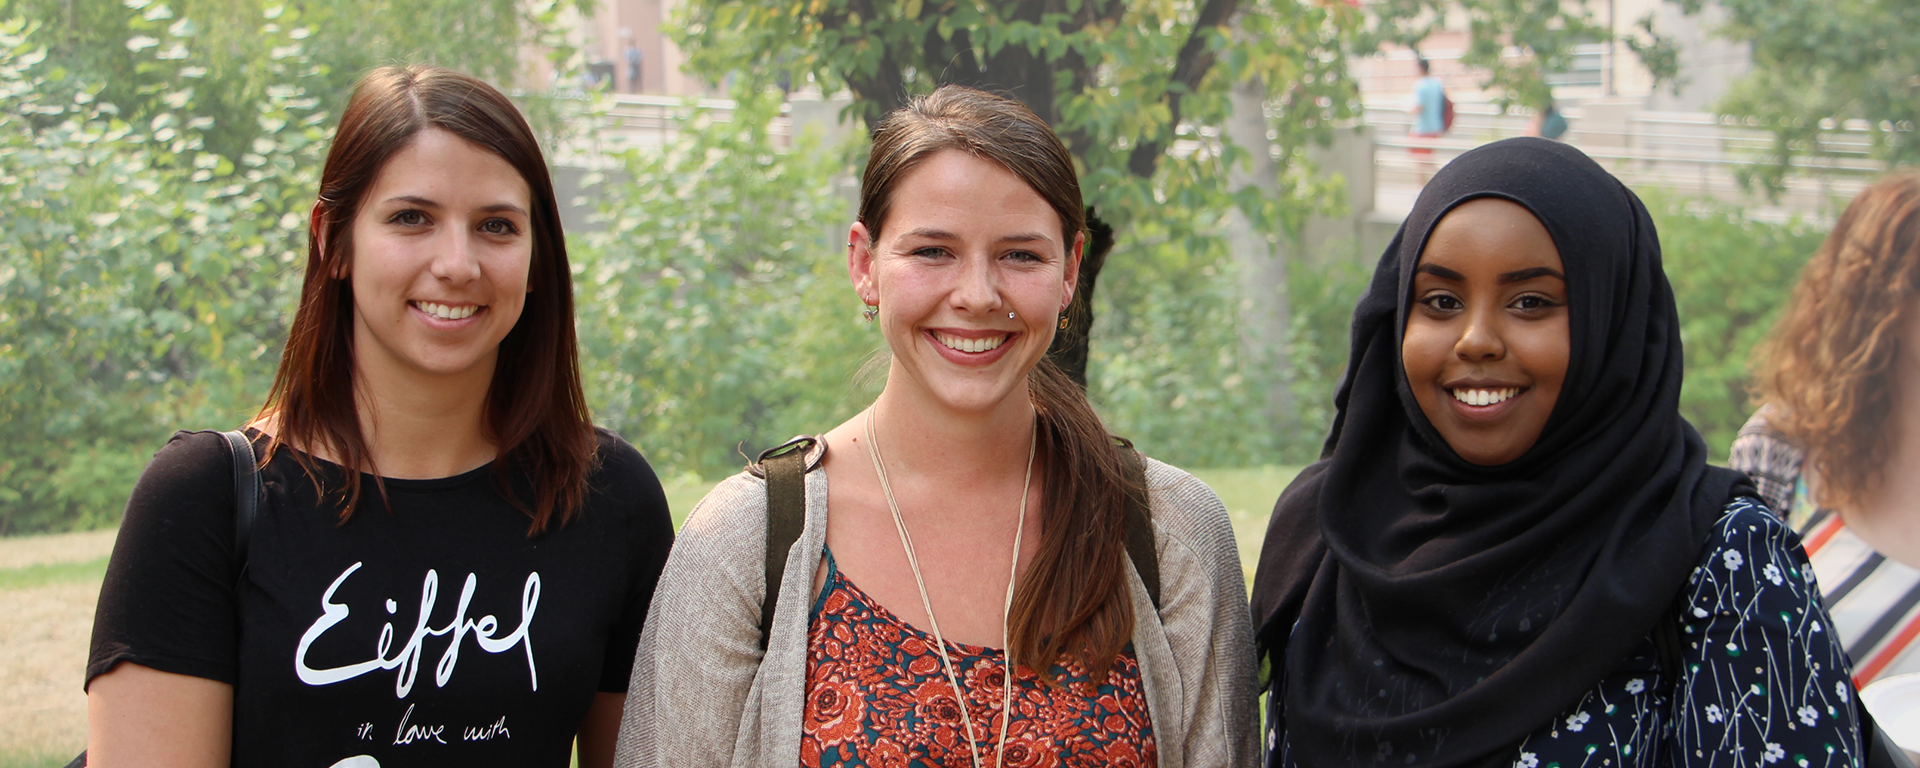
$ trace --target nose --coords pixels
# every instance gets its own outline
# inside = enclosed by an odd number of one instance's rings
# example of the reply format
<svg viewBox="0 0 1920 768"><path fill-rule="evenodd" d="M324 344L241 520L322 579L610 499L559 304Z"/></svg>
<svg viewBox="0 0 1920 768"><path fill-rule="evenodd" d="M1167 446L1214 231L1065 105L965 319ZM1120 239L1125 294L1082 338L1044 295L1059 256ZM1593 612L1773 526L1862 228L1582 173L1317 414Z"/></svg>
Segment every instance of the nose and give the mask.
<svg viewBox="0 0 1920 768"><path fill-rule="evenodd" d="M954 286L948 298L956 310L975 313L989 313L1001 308L1003 303L993 260L988 254L962 259Z"/></svg>
<svg viewBox="0 0 1920 768"><path fill-rule="evenodd" d="M436 249L429 267L430 272L438 281L457 285L466 283L478 278L480 274L478 255L474 246L474 236L469 228L448 227L445 231L445 239Z"/></svg>
<svg viewBox="0 0 1920 768"><path fill-rule="evenodd" d="M1471 317L1455 345L1455 353L1462 360L1472 362L1498 360L1505 356L1504 340L1495 325L1486 317Z"/></svg>

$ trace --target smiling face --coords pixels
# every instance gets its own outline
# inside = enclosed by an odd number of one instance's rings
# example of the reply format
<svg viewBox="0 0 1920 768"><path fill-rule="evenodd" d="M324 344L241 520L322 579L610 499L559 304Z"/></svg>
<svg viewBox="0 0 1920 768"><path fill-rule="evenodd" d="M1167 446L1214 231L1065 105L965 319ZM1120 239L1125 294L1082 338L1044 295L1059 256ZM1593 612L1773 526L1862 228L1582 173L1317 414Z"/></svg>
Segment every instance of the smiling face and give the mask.
<svg viewBox="0 0 1920 768"><path fill-rule="evenodd" d="M1550 234L1526 208L1504 199L1480 198L1455 207L1434 227L1416 268L1401 355L1406 375L1423 414L1459 456L1475 465L1496 466L1519 459L1540 437L1561 391L1570 359L1570 336L1564 267Z"/></svg>
<svg viewBox="0 0 1920 768"><path fill-rule="evenodd" d="M491 376L500 343L518 321L528 293L532 248L529 185L502 157L443 130L424 129L387 161L365 196L350 229L352 256L348 270L353 295L355 363L365 373L408 371L415 374Z"/></svg>
<svg viewBox="0 0 1920 768"><path fill-rule="evenodd" d="M1026 375L1044 354L1073 292L1082 237L1065 242L1061 218L1045 199L1005 167L959 150L944 150L929 157L898 180L876 243L865 224L854 224L850 233L849 273L863 301L879 308L878 322L893 354L888 386L904 385L926 399L960 412L981 413L1009 402L1015 392L1024 407Z"/></svg>

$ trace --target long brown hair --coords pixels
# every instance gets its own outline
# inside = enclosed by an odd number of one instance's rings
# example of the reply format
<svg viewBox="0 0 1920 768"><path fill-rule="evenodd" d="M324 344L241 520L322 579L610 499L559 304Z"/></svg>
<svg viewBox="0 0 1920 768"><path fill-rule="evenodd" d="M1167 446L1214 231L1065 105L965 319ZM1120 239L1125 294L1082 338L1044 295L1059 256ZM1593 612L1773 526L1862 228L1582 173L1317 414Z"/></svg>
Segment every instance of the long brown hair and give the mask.
<svg viewBox="0 0 1920 768"><path fill-rule="evenodd" d="M1008 621L1009 652L1052 684L1051 663L1065 655L1075 658L1097 679L1103 679L1132 634L1134 617L1126 580L1125 517L1129 495L1146 493L1139 483L1130 481L1123 455L1079 386L1049 361L1043 359L1027 376L1037 420L1037 455L1046 468L1040 542L1025 579L1018 586ZM959 150L998 164L1022 179L1061 216L1064 242L1070 246L1085 229L1085 209L1070 154L1045 122L1018 101L963 87L945 86L889 114L875 129L869 163L863 175L859 216L876 243L898 181L930 156L945 150Z"/></svg>
<svg viewBox="0 0 1920 768"><path fill-rule="evenodd" d="M1906 170L1892 174L1869 187L1851 202L1819 249L1803 269L1788 307L1761 348L1756 399L1771 405L1770 424L1801 447L1819 478L1818 501L1826 507L1856 508L1879 483L1894 435L1892 418L1902 388L1896 378L1903 345L1920 345L1920 339L1900 338L1920 293L1920 171Z"/></svg>
<svg viewBox="0 0 1920 768"><path fill-rule="evenodd" d="M386 495L359 425L354 377L353 296L345 276L353 260L351 226L367 192L389 159L425 129L440 129L497 154L517 170L530 188L532 251L528 294L521 317L501 342L484 410L483 430L501 448L492 465L501 493L531 518L529 537L546 530L557 513L561 525L572 519L584 502L597 444L584 398L578 366L570 276L564 237L550 177L536 138L518 110L498 90L472 77L436 66L380 67L362 78L345 108L325 163L308 244L308 258L301 298L273 386L260 417L278 421L266 455L284 445L329 451L345 467L340 522L348 520L362 493L360 469L372 472L383 499ZM512 488L517 479L532 485L532 506L522 502ZM295 457L311 477L321 478L307 452L295 451Z"/></svg>

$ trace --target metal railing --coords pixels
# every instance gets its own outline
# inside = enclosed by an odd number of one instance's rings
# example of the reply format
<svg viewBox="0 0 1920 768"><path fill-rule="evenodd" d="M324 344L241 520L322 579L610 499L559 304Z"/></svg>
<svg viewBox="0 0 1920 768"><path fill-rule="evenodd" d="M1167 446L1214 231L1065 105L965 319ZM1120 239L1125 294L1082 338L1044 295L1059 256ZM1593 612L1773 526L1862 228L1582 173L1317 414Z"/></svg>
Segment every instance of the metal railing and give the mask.
<svg viewBox="0 0 1920 768"><path fill-rule="evenodd" d="M1753 193L1741 182L1742 172L1767 162L1775 136L1759 128L1708 114L1632 110L1628 104L1594 104L1564 109L1570 130L1560 139L1581 149L1633 188L1656 188L1732 201L1751 201ZM1457 155L1490 141L1527 134L1532 115L1502 114L1491 104L1456 104L1455 125L1444 138L1418 138L1407 135L1413 119L1396 104L1369 103L1364 118L1374 129L1374 163L1377 183L1387 198L1406 197L1405 187L1417 188L1426 177ZM1819 137L1790 161L1780 196L1757 213L1779 217L1799 213L1818 215L1830 211L1835 199L1850 199L1886 169L1871 153L1871 139L1866 124L1853 121Z"/></svg>

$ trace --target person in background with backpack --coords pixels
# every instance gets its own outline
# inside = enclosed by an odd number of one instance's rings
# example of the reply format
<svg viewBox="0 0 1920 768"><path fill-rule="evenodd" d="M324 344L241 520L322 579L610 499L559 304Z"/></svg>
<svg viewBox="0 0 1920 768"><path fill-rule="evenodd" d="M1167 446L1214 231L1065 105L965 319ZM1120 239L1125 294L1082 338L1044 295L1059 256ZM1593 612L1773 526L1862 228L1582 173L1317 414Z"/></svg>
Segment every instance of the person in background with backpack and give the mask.
<svg viewBox="0 0 1920 768"><path fill-rule="evenodd" d="M361 80L340 118L312 211L304 285L268 403L231 448L218 432L181 432L160 450L135 486L102 586L87 672L91 765L115 766L568 766L577 740L580 766L609 766L632 653L673 534L661 486L640 454L612 433L593 428L581 389L565 243L549 176L534 135L511 102L484 82L443 68L377 68Z"/></svg>
<svg viewBox="0 0 1920 768"><path fill-rule="evenodd" d="M806 438L718 486L694 510L668 563L636 657L617 763L623 766L915 765L1248 766L1257 758L1251 630L1229 517L1214 493L1192 476L1116 444L1078 386L1044 357L1071 301L1085 239L1083 203L1069 153L1046 124L1015 100L948 85L895 111L877 126L848 248L850 280L891 354L884 390L871 406L818 438Z"/></svg>
<svg viewBox="0 0 1920 768"><path fill-rule="evenodd" d="M1423 57L1417 57L1416 62L1420 75L1414 87L1408 109L1415 119L1408 133L1417 145L1442 137L1450 128L1452 120L1452 105L1445 93L1443 81L1431 73L1431 62ZM1416 163L1416 172L1422 185L1432 174L1434 166L1432 160L1433 149L1429 146L1415 146L1410 149Z"/></svg>
<svg viewBox="0 0 1920 768"><path fill-rule="evenodd" d="M1253 589L1260 645L1272 671L1268 714L1270 766L1314 768L1361 766L1855 766L1867 764L1849 669L1797 535L1769 511L1744 474L1708 465L1706 443L1678 412L1683 361L1678 315L1650 215L1633 193L1575 148L1537 138L1514 138L1457 157L1425 187L1356 308L1348 368L1336 397L1337 415L1321 461L1303 470L1275 505Z"/></svg>

